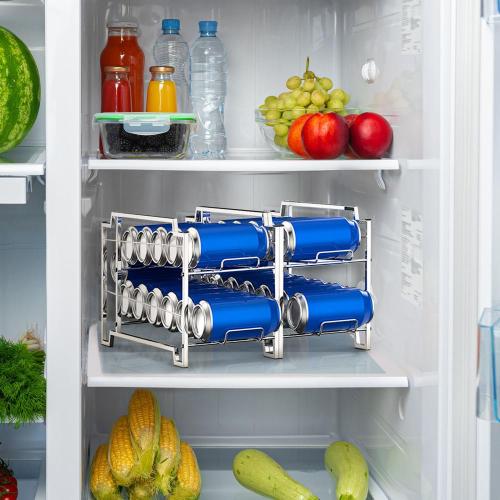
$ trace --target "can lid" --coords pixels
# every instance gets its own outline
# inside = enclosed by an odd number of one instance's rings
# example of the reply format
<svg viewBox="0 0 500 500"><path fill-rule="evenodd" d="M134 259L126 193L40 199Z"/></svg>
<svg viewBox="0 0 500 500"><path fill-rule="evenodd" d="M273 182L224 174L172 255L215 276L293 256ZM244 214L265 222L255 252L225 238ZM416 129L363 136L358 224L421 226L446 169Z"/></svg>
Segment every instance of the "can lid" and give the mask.
<svg viewBox="0 0 500 500"><path fill-rule="evenodd" d="M161 73L172 74L175 72L175 68L176 67L164 65L166 66L151 66L149 69L150 72L154 74L157 73Z"/></svg>
<svg viewBox="0 0 500 500"><path fill-rule="evenodd" d="M126 285L122 285L121 296L121 304L120 308L121 312L122 315L126 315L128 313L130 304L130 287L129 287L125 284Z"/></svg>
<svg viewBox="0 0 500 500"><path fill-rule="evenodd" d="M162 260L165 254L165 250L166 237L167 233L166 233L165 229L160 227L153 233L152 244L152 260L155 264L159 264Z"/></svg>
<svg viewBox="0 0 500 500"><path fill-rule="evenodd" d="M296 245L296 241L294 228L292 224L288 221L282 221L282 225L284 229L285 236L285 240L284 251L285 255L292 256L295 251Z"/></svg>
<svg viewBox="0 0 500 500"><path fill-rule="evenodd" d="M238 290L239 288L239 284L235 277L230 276L225 282L224 280L224 286L226 287L234 290Z"/></svg>
<svg viewBox="0 0 500 500"><path fill-rule="evenodd" d="M164 296L161 302L159 311L161 323L164 328L169 329L170 329L171 325L168 321L168 319L166 315L166 305L169 300L169 296Z"/></svg>
<svg viewBox="0 0 500 500"><path fill-rule="evenodd" d="M137 233L136 229L132 227L123 233L122 237L121 248L121 252L124 259L127 262L135 263L135 237Z"/></svg>
<svg viewBox="0 0 500 500"><path fill-rule="evenodd" d="M200 301L199 305L196 305L193 311L192 318L192 327L193 333L195 337L204 341L208 340L212 332L213 328L213 320L212 311L210 306L208 302L204 301Z"/></svg>
<svg viewBox="0 0 500 500"><path fill-rule="evenodd" d="M174 329L176 325L175 322L175 307L177 303L177 299L174 293L169 292L164 298L162 302L162 323L164 327L170 330Z"/></svg>
<svg viewBox="0 0 500 500"><path fill-rule="evenodd" d="M148 292L146 287L143 283L134 290L133 297L134 300L132 310L133 314L136 319L141 319L144 311L144 299L146 295L147 297Z"/></svg>
<svg viewBox="0 0 500 500"><path fill-rule="evenodd" d="M304 295L298 293L291 297L288 301L286 313L287 320L288 324L291 328L299 333L303 333L308 320L309 313L308 308L307 302Z"/></svg>
<svg viewBox="0 0 500 500"><path fill-rule="evenodd" d="M159 306L163 298L161 291L157 287L148 294L146 304L147 302L146 315L149 323L153 324L157 323Z"/></svg>
<svg viewBox="0 0 500 500"><path fill-rule="evenodd" d="M190 268L195 268L200 260L201 254L201 242L199 233L197 229L193 227L190 227L186 230L190 237L189 243L189 255L187 256ZM182 248L179 248L179 255L182 256Z"/></svg>
<svg viewBox="0 0 500 500"><path fill-rule="evenodd" d="M145 263L151 255L150 245L152 238L152 232L149 227L145 227L138 233L138 249L137 253L139 262Z"/></svg>

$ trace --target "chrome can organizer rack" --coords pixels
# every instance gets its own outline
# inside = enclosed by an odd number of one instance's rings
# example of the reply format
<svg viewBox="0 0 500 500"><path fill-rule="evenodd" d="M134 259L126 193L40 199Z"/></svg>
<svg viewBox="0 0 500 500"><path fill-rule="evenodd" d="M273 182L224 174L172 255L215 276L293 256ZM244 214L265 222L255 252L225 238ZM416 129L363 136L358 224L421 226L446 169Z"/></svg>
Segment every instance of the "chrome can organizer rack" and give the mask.
<svg viewBox="0 0 500 500"><path fill-rule="evenodd" d="M355 319L324 321L318 333L285 333L282 316L278 329L270 334L257 336L247 339L231 339L231 335L256 329L234 329L226 332L222 341L202 341L190 336L187 324L187 311L190 295L190 277L206 278L218 275L237 274L246 271L274 270L274 298L280 306L284 300L284 279L286 271L291 273L294 269L351 264L362 264L364 271L364 289L371 293L371 220L360 219L357 207L302 203L283 201L280 211L255 211L201 206L196 208L194 216L185 218L186 222L206 223L211 221L212 217L262 217L263 225L271 234L272 256L266 266L260 267L261 261L256 257L244 257L245 261L255 259L256 266L229 268L225 267L229 261L234 264L235 259L229 259L219 268L202 269L189 267L190 240L187 232L180 231L178 219L112 212L109 222L101 223L101 344L112 348L115 337L171 352L174 366L189 367L189 348L238 343L261 342L264 356L280 360L284 355L284 339L315 336L337 333L352 334L355 348L366 350L371 349L371 322L359 327ZM129 268L122 256L123 233L128 227L141 224L163 224L171 226L173 235L182 247L181 277L182 285L182 311L177 317L178 331L174 332L151 325L153 329L166 331L165 341L152 340L132 332L131 325L145 324L139 320L135 321L121 314L121 290ZM333 252L319 252L315 259L300 261L285 261L285 232L283 226L273 222L274 217L294 216L294 210L304 210L349 214L361 228L362 244L354 254L351 250L338 250L334 253L348 254L345 258L332 260L323 257ZM342 330L324 331L325 326L336 322L352 323L352 327Z"/></svg>

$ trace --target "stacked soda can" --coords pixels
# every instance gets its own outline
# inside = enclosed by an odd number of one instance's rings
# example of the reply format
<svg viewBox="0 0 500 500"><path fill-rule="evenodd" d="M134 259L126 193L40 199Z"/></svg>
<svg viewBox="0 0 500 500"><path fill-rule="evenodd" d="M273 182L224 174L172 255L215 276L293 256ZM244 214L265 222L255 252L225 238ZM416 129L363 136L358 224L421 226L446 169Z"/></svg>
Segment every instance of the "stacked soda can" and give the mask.
<svg viewBox="0 0 500 500"><path fill-rule="evenodd" d="M354 330L368 323L373 318L373 303L371 295L366 291L355 288L344 287L337 283L330 283L297 275L285 274L282 308L284 324L299 333L322 333L349 330ZM274 274L272 270L244 271L237 274L239 280L239 284L235 276L231 276L224 281L224 285L233 289L243 290L248 293L253 293L259 296L274 297Z"/></svg>
<svg viewBox="0 0 500 500"><path fill-rule="evenodd" d="M238 340L259 338L273 333L279 326L281 319L279 307L274 300L263 297L254 296L219 285L198 280L189 280L189 302L183 308L182 297L182 283L179 270L174 268L146 268L138 270L131 270L126 281L122 285L120 309L122 315L134 318L139 321L146 321L157 326L162 326L172 331L178 329L181 323L180 316L183 311L185 315L185 327L188 333L205 342L224 342L230 340Z"/></svg>
<svg viewBox="0 0 500 500"><path fill-rule="evenodd" d="M178 224L179 232L175 233L171 224L145 225L130 226L122 235L121 250L122 259L130 266L138 265L181 266L183 257L183 237L188 239L188 253L187 258L190 268L256 267L271 259L272 253L271 234L258 217L257 218L232 219L215 223L182 222ZM297 261L327 259L348 259L359 246L361 239L361 232L357 222L343 217L323 218L297 217L274 217L273 225L282 225L285 230L285 258L289 261Z"/></svg>
<svg viewBox="0 0 500 500"><path fill-rule="evenodd" d="M268 231L264 227L254 224L238 224L224 225L213 223L184 222L178 224L179 233L174 232L172 225L168 224L146 226L142 225L129 227L122 235L121 248L122 259L129 265L141 264L145 266L151 265L181 267L183 254L182 232L188 240L188 260L190 268L214 268L236 266L256 266L270 257L270 243Z"/></svg>
<svg viewBox="0 0 500 500"><path fill-rule="evenodd" d="M126 266L120 274L121 288L119 311L124 316L174 330L182 325L188 333L204 341L222 341L261 337L275 332L282 321L298 333L321 333L330 331L353 330L369 322L373 314L373 302L368 292L285 273L283 299L280 305L274 300L274 269L265 269L272 261L272 232L264 226L261 218L228 219L222 223L207 223L187 222L179 223L176 232L171 224L138 225L130 226L123 234L119 252ZM285 258L289 261L303 261L350 258L360 245L361 233L357 222L341 217L329 218L277 217L272 222L285 228ZM245 267L261 269L239 270L232 275L206 275L203 280L190 280L188 303L182 303L182 282L180 268L183 258L187 259L189 268L213 269ZM188 255L182 255L187 248Z"/></svg>

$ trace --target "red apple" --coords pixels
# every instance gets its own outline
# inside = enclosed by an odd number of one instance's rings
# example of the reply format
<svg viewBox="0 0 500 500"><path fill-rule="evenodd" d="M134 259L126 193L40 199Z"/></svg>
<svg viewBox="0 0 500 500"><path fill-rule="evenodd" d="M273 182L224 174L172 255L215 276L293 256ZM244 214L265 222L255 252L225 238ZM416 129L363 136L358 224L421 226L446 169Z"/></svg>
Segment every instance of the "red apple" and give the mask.
<svg viewBox="0 0 500 500"><path fill-rule="evenodd" d="M349 114L344 117L344 119L349 128L350 128L352 124L356 119L359 115L357 114Z"/></svg>
<svg viewBox="0 0 500 500"><path fill-rule="evenodd" d="M305 122L302 131L302 139L304 147L309 157L316 159L332 159L336 158L344 152L348 142L349 134L349 130L345 121L341 116L335 113L325 113L327 114L316 113Z"/></svg>
<svg viewBox="0 0 500 500"><path fill-rule="evenodd" d="M304 124L314 115L310 114L305 114L294 120L289 130L288 137L288 145L290 150L296 154L305 158L308 156L304 148L302 140L302 131Z"/></svg>
<svg viewBox="0 0 500 500"><path fill-rule="evenodd" d="M350 125L350 144L354 152L361 158L365 158L369 159L380 158L388 151L391 145L393 136L392 128L387 120L379 114L369 112L358 115Z"/></svg>
<svg viewBox="0 0 500 500"><path fill-rule="evenodd" d="M349 130L356 119L359 115L357 114L350 114L344 117L344 118L349 128ZM354 152L350 144L348 144L345 152L345 156L351 159L356 159L359 157Z"/></svg>

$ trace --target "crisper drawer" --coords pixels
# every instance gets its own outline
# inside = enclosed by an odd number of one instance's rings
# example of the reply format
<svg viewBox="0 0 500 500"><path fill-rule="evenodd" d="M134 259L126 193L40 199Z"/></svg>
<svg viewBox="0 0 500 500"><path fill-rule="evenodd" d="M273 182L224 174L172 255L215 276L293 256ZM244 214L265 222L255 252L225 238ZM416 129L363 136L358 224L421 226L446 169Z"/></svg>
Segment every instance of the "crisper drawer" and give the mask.
<svg viewBox="0 0 500 500"><path fill-rule="evenodd" d="M200 500L240 499L245 500L263 498L238 482L233 467L236 462L244 468L245 464L234 459L242 449L262 452L280 465L287 474L321 500L335 499L336 482L325 467L325 450L333 442L342 439L338 432L338 391L321 389L272 391L266 390L164 390L150 391L161 414L176 425L169 433L171 443L177 439L190 445L194 451L200 474L192 473L201 483ZM115 440L115 428L122 415L128 415L129 427L134 420L131 400L138 394L133 389L89 389L86 393L86 427L89 438L85 444L86 477L92 477L90 466L99 446L106 442L110 446L108 462L112 470L120 461L114 462L114 450L127 447L123 440ZM388 498L371 476L372 466L368 465L370 473L368 484L370 494L369 499L384 500ZM279 474L268 461L263 460L262 468L271 474ZM256 484L264 485L267 478L255 471ZM150 406L140 406L144 416L149 414ZM355 441L364 456L369 457L360 443ZM153 464L153 476L157 478L158 470ZM93 499L86 488L86 499ZM154 499L164 498L160 492ZM175 446L168 449L177 454ZM127 491L124 487L122 492L126 498ZM200 484L195 480L190 484Z"/></svg>

